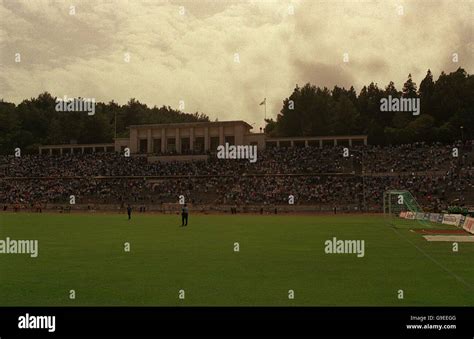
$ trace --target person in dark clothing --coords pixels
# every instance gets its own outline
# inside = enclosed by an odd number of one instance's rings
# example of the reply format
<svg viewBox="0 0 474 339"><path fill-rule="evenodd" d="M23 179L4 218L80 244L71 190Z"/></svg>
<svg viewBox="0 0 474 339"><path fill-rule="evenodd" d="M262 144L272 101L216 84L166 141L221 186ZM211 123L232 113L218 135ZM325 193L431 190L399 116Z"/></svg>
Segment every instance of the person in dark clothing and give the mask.
<svg viewBox="0 0 474 339"><path fill-rule="evenodd" d="M131 220L131 216L132 210L131 206L128 204L127 208L128 220Z"/></svg>
<svg viewBox="0 0 474 339"><path fill-rule="evenodd" d="M184 204L182 208L182 225L180 226L187 226L188 222L188 218L189 208L188 210L187 204Z"/></svg>

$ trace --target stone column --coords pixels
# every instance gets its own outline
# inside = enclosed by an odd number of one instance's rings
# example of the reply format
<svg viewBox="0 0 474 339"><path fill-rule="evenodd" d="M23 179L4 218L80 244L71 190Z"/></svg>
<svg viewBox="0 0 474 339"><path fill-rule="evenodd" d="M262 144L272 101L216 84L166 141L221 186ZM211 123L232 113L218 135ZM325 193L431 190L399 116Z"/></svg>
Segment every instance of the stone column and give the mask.
<svg viewBox="0 0 474 339"><path fill-rule="evenodd" d="M235 145L243 145L244 143L244 129L242 125L234 125L234 135Z"/></svg>
<svg viewBox="0 0 474 339"><path fill-rule="evenodd" d="M219 143L220 145L224 145L225 140L224 137L224 128L221 124L221 126L219 126Z"/></svg>
<svg viewBox="0 0 474 339"><path fill-rule="evenodd" d="M209 131L209 127L205 127L204 130L204 148L205 152L209 151L210 146Z"/></svg>
<svg viewBox="0 0 474 339"><path fill-rule="evenodd" d="M181 145L180 132L179 128L176 128L175 137L175 145L177 153L181 153Z"/></svg>
<svg viewBox="0 0 474 339"><path fill-rule="evenodd" d="M153 149L152 151L153 146L152 139L152 131L150 127L147 131L147 153L152 153Z"/></svg>
<svg viewBox="0 0 474 339"><path fill-rule="evenodd" d="M132 153L138 153L138 133L136 128L131 128L130 131L130 142L129 146L131 154Z"/></svg>
<svg viewBox="0 0 474 339"><path fill-rule="evenodd" d="M194 151L194 128L192 127L191 126L189 132L190 144L190 148L191 152Z"/></svg>
<svg viewBox="0 0 474 339"><path fill-rule="evenodd" d="M166 132L165 128L162 128L161 131L161 152L164 153L166 152Z"/></svg>

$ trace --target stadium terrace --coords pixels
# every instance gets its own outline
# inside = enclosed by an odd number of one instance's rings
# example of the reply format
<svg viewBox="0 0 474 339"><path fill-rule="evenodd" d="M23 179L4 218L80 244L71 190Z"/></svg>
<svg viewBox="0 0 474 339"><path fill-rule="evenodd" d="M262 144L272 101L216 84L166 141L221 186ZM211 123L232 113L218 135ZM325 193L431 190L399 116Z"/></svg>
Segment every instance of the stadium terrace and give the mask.
<svg viewBox="0 0 474 339"><path fill-rule="evenodd" d="M474 207L474 148L471 140L463 144L457 143L444 145L439 143L432 144L420 143L384 147L371 145L350 147L351 156L343 157L343 146L336 146L280 147L269 147L258 151L258 161L254 163L240 159L219 159L217 155L207 154L203 160L183 161L150 161L149 158L160 158L195 157L195 155L139 155L126 157L118 152L83 154L5 156L0 158L0 201L4 211L28 209L32 210L51 209L117 209L125 203L137 204L148 211L167 211L176 201L178 193L185 195L190 206L225 210L231 206L238 206L249 211L260 212L262 207L273 210L274 205L280 210L331 211L336 205L339 210L356 211L382 211L382 193L389 188L408 190L414 194L423 208L436 213L450 206ZM69 206L70 193L74 191L76 206ZM452 157L453 148L459 149L460 157ZM289 195L295 196L295 204L288 204Z"/></svg>

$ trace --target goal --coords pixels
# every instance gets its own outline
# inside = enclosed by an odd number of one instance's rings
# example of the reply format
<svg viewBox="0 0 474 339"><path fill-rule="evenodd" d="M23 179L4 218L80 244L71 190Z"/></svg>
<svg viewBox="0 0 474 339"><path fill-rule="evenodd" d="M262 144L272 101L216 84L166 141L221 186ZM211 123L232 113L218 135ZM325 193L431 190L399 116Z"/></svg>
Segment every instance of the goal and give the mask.
<svg viewBox="0 0 474 339"><path fill-rule="evenodd" d="M383 209L384 217L391 223L393 223L393 219L399 217L402 213L405 214L405 218L420 221L425 221L425 214L413 195L409 191L403 190L389 190L384 192L383 197Z"/></svg>

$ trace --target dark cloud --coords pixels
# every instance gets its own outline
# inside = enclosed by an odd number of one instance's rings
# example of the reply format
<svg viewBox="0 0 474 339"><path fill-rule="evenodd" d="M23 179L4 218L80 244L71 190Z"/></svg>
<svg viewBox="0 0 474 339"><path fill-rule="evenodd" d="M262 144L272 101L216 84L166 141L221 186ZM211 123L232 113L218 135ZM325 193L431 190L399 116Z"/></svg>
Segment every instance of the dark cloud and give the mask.
<svg viewBox="0 0 474 339"><path fill-rule="evenodd" d="M280 110L283 100L290 95L296 84L312 83L321 86L355 86L356 90L372 81L385 85L392 79L400 89L409 72L418 84L430 68L436 77L442 70L449 71L462 67L471 73L474 65L472 19L473 3L469 1L434 0L425 2L365 1L290 0L286 1L193 0L97 0L77 1L75 16L69 15L71 2L46 0L26 1L0 1L0 46L1 94L5 100L18 102L47 90L56 95L95 97L99 102L113 100L123 104L133 97L149 105L169 105L177 108L180 99L185 101L186 111L202 111L212 118L248 120L261 127L263 120L263 107L258 105L266 96L268 117L275 117ZM22 63L14 63L14 56L18 51L22 56ZM459 53L459 63L453 64L451 59L454 52ZM343 53L349 53L349 63L343 63ZM399 16L397 8L403 4L404 14ZM130 54L130 63L124 60L125 53ZM179 6L184 6L185 14L181 15Z"/></svg>
<svg viewBox="0 0 474 339"><path fill-rule="evenodd" d="M295 60L294 63L297 75L295 79L298 84L303 85L307 82L323 87L333 88L336 85L347 88L354 84L354 79L349 70L345 68L342 62L342 57L339 65L333 65L316 62L307 62L299 60Z"/></svg>

